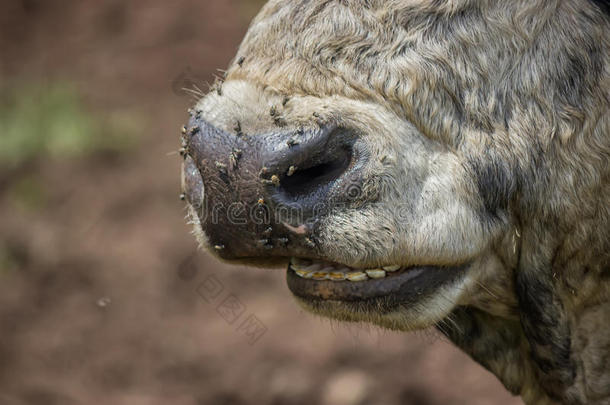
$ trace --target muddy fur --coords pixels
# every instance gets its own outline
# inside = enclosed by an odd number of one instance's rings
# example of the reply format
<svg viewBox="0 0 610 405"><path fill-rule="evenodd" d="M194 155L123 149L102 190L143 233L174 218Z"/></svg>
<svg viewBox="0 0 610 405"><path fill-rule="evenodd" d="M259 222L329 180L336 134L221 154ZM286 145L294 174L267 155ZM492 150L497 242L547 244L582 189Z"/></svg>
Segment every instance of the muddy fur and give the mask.
<svg viewBox="0 0 610 405"><path fill-rule="evenodd" d="M405 265L452 265L472 263L467 277L421 300L420 304L394 312L364 312L336 303L302 303L307 309L339 319L370 322L405 331L438 323L442 332L500 379L509 390L531 404L610 404L610 16L603 11L608 2L581 0L444 0L271 0L253 22L223 82L196 105L208 121L225 131L233 132L237 121L244 136L254 136L278 128L308 127L331 123L360 133L358 144L368 157L357 200L316 224L316 243L329 259L359 267L397 263ZM205 235L198 229L199 240L206 246Z"/></svg>

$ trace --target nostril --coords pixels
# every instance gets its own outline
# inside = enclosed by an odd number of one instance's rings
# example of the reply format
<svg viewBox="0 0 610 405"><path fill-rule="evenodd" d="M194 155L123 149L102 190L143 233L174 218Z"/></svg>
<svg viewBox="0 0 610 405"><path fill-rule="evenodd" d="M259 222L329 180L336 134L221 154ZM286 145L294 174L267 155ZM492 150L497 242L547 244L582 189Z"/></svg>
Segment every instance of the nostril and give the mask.
<svg viewBox="0 0 610 405"><path fill-rule="evenodd" d="M319 163L315 163L309 167L292 169L293 173L288 174L281 179L279 191L291 198L295 198L308 195L320 190L331 184L342 176L349 167L351 159L351 154L349 150L343 150L331 160Z"/></svg>

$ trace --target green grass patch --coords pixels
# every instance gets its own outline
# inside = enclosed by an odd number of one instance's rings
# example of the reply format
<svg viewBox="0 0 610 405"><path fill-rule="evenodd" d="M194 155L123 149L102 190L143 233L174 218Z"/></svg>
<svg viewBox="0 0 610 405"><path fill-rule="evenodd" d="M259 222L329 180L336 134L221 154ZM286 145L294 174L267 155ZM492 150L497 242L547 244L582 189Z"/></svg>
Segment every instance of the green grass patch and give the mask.
<svg viewBox="0 0 610 405"><path fill-rule="evenodd" d="M136 144L137 123L133 117L120 114L94 114L85 107L75 87L65 83L54 83L47 85L30 85L7 89L0 89L0 168L13 168L40 157L61 158L77 157L100 151L112 151L119 152L128 150Z"/></svg>

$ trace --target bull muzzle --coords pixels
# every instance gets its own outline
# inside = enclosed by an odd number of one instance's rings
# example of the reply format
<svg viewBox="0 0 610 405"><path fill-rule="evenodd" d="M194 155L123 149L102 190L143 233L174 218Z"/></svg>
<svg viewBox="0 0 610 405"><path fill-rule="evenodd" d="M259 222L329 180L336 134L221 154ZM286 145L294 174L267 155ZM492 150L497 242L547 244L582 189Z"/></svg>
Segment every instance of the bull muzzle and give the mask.
<svg viewBox="0 0 610 405"><path fill-rule="evenodd" d="M210 244L221 258L229 260L270 256L291 257L317 257L316 226L324 217L339 207L344 207L360 196L361 172L365 159L354 145L357 139L355 132L332 125L318 125L314 128L297 128L277 127L265 133L245 134L238 124L231 133L215 127L196 113L183 130L183 194L195 213Z"/></svg>

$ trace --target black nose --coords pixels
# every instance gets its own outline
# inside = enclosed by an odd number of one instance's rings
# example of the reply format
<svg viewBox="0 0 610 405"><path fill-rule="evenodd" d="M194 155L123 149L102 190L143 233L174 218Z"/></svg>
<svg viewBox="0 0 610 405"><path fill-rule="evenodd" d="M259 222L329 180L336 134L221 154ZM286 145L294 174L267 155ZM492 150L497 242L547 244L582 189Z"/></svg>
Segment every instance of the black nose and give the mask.
<svg viewBox="0 0 610 405"><path fill-rule="evenodd" d="M197 210L203 228L212 246L216 246L219 254L226 258L235 258L268 255L272 249L274 255L303 256L316 245L306 231L295 233L294 228L311 229L317 220L332 209L332 205L350 197L348 191L352 187L360 165L354 146L356 137L353 131L332 125L318 127L314 129L300 128L287 129L281 128L261 134L244 134L239 126L231 133L220 130L201 118L193 117L183 136L186 153L183 171L186 200Z"/></svg>

